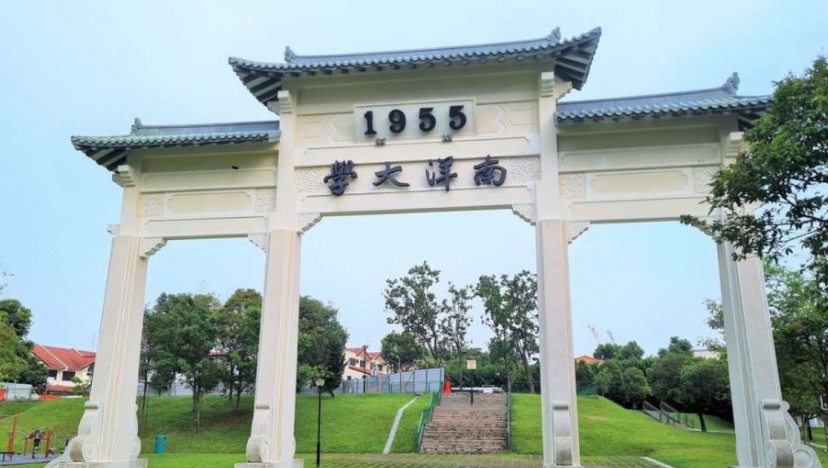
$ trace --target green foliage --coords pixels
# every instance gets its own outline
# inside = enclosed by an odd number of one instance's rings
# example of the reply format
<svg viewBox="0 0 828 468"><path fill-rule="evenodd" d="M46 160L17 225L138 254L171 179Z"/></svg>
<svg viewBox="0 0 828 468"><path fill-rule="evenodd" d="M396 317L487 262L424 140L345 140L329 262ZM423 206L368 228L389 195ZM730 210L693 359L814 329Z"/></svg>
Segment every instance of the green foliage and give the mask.
<svg viewBox="0 0 828 468"><path fill-rule="evenodd" d="M218 344L218 338L221 330L218 319L219 304L214 296L206 294L166 294L161 294L150 312L145 318L148 322L146 330L154 373L153 384L172 383L177 374L192 390L193 411L195 418L196 432L201 430L201 407L203 395L219 383L221 375L221 365L211 356L211 352Z"/></svg>
<svg viewBox="0 0 828 468"><path fill-rule="evenodd" d="M662 401L677 402L680 394L681 376L681 371L684 366L692 360L692 356L684 353L666 353L655 361L648 373L648 379L654 397Z"/></svg>
<svg viewBox="0 0 828 468"><path fill-rule="evenodd" d="M424 357L428 365L439 365L442 361L442 337L440 329L441 314L444 310L438 302L432 289L439 281L440 271L431 268L426 261L422 265L413 266L408 272L408 276L386 280L387 287L383 293L386 308L392 315L386 319L389 324L401 325L403 331L416 339L417 343L427 349L429 355Z"/></svg>
<svg viewBox="0 0 828 468"><path fill-rule="evenodd" d="M513 276L501 275L499 280L493 275L481 276L474 288L475 294L483 300L484 308L483 323L492 330L498 342L512 344L515 353L520 359L527 382L529 392L534 393L535 389L533 373L530 369L531 364L530 359L539 351L538 340L537 309L537 276L525 270Z"/></svg>
<svg viewBox="0 0 828 468"><path fill-rule="evenodd" d="M395 366L397 372L410 369L417 361L423 357L423 348L418 344L413 336L404 332L402 333L392 332L381 339L383 359Z"/></svg>
<svg viewBox="0 0 828 468"><path fill-rule="evenodd" d="M331 391L340 385L345 365L344 350L348 335L337 319L338 311L334 308L308 296L300 297L299 315L298 365L302 372L297 372L297 386L302 387L318 377L325 379L324 389ZM298 380L300 378L309 380Z"/></svg>
<svg viewBox="0 0 828 468"><path fill-rule="evenodd" d="M606 360L612 359L620 355L621 346L614 343L602 343L597 346L592 356L597 359Z"/></svg>
<svg viewBox="0 0 828 468"><path fill-rule="evenodd" d="M5 318L5 314L0 314L0 381L17 381L19 377L24 371L26 367L26 360L22 357L27 351L22 342L15 332L13 327L6 322Z"/></svg>
<svg viewBox="0 0 828 468"><path fill-rule="evenodd" d="M670 342L667 348L663 348L659 349L658 354L659 357L662 357L668 354L680 354L688 356L693 356L692 348L693 349L692 345L689 340L683 339L675 336L670 338Z"/></svg>
<svg viewBox="0 0 828 468"><path fill-rule="evenodd" d="M598 387L599 393L606 397L623 405L631 407L637 407L650 393L650 388L643 372L638 367L630 367L622 368L616 360L612 359L607 361L600 365L594 379Z"/></svg>
<svg viewBox="0 0 828 468"><path fill-rule="evenodd" d="M790 411L794 415L811 417L819 413L819 395L828 393L828 319L828 307L818 282L809 275L777 266L767 262L765 266L768 295L780 379L784 397L791 405Z"/></svg>
<svg viewBox="0 0 828 468"><path fill-rule="evenodd" d="M701 429L704 433L707 429L703 415L709 413L722 415L730 413L730 392L727 363L718 359L711 359L693 358L681 368L679 392L676 399L687 410L696 412L700 417Z"/></svg>
<svg viewBox="0 0 828 468"><path fill-rule="evenodd" d="M231 399L235 393L237 409L238 409L242 392L249 390L255 383L261 315L262 297L258 292L252 289L237 289L227 300L221 309L217 311L218 324L221 330L218 341L218 347L226 353L226 361L221 371L221 379Z"/></svg>
<svg viewBox="0 0 828 468"><path fill-rule="evenodd" d="M707 199L711 210L722 210L725 215L724 220L708 223L692 217L682 217L683 222L707 229L720 240L733 243L736 248L735 257L741 258L748 254L758 254L775 259L801 249L811 254L808 264L823 285L828 279L828 264L822 260L828 255L828 215L824 188L828 178L828 98L828 64L825 57L818 57L802 77L791 75L776 83L771 112L763 116L743 135L748 149L739 154L734 163L721 170L714 178L711 192ZM750 207L763 206L754 212Z"/></svg>
<svg viewBox="0 0 828 468"><path fill-rule="evenodd" d="M0 300L0 314L4 315L6 323L11 327L20 339L25 339L29 333L32 321L32 314L31 310L25 307L17 299Z"/></svg>

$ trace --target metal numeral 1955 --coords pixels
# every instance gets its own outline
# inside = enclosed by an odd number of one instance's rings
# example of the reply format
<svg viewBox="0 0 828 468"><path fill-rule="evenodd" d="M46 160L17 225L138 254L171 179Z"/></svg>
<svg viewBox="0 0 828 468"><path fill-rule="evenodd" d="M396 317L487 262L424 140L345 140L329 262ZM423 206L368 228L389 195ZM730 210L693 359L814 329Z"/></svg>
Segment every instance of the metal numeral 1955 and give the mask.
<svg viewBox="0 0 828 468"><path fill-rule="evenodd" d="M421 107L418 114L419 124L418 126L421 132L428 133L435 129L437 125L437 118L433 113L434 107ZM467 122L467 118L463 110L464 105L454 105L449 108L448 118L449 120L449 127L453 130L458 130L463 129ZM393 109L388 113L389 131L394 134L398 134L404 131L406 127L407 121L405 113L398 109ZM377 133L374 127L374 111L365 111L364 116L366 127L365 135L376 135Z"/></svg>

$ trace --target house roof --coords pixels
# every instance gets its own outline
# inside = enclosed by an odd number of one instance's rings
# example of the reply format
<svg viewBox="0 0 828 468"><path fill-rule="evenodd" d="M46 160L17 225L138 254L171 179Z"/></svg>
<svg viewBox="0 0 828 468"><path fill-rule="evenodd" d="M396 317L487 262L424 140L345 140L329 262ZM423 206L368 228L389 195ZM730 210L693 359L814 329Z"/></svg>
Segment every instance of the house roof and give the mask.
<svg viewBox="0 0 828 468"><path fill-rule="evenodd" d="M70 139L75 148L83 152L94 161L112 171L125 162L127 153L133 149L222 145L255 142L269 142L278 141L280 134L278 121L268 121L176 125L145 125L136 118L129 134L114 136L74 136Z"/></svg>
<svg viewBox="0 0 828 468"><path fill-rule="evenodd" d="M56 370L71 371L78 371L86 368L95 363L96 352L77 350L73 348L65 348L35 344L33 348L33 352L37 358L41 360L47 368Z"/></svg>
<svg viewBox="0 0 828 468"><path fill-rule="evenodd" d="M559 28L555 28L549 35L538 39L464 46L395 51L329 55L298 55L288 46L285 51L283 63L261 62L232 57L228 61L245 86L263 105L275 100L285 77L294 77L373 72L388 70L412 69L423 67L480 64L501 64L505 62L520 62L532 60L553 62L555 72L562 80L571 81L575 89L581 89L585 82L601 35L601 29L597 28L579 36L562 40Z"/></svg>
<svg viewBox="0 0 828 468"><path fill-rule="evenodd" d="M763 112L768 110L772 101L771 96L741 96L737 94L739 82L738 74L734 73L719 87L698 90L617 98L567 102L558 103L557 119L561 123L629 119L639 119L645 117L658 118L664 116L680 117L713 114L736 114L739 118L741 128L747 127Z"/></svg>
<svg viewBox="0 0 828 468"><path fill-rule="evenodd" d="M574 361L577 363L583 362L589 364L591 364L603 362L603 360L595 358L591 356L587 355L583 355L575 358Z"/></svg>
<svg viewBox="0 0 828 468"><path fill-rule="evenodd" d="M371 373L368 369L360 367L354 366L350 366L349 364L348 368L355 371L368 375L372 374Z"/></svg>

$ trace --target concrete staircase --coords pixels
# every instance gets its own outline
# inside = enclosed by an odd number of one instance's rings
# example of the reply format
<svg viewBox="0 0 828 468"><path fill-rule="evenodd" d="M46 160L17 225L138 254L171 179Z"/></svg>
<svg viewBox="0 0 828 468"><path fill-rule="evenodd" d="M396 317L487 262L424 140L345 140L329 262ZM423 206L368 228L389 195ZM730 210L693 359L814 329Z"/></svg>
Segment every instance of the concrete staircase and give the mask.
<svg viewBox="0 0 828 468"><path fill-rule="evenodd" d="M435 407L432 419L424 428L420 452L429 453L479 454L503 451L507 449L507 397L503 394L475 394L473 406L468 393L462 394L456 393L451 395L442 397L440 405Z"/></svg>

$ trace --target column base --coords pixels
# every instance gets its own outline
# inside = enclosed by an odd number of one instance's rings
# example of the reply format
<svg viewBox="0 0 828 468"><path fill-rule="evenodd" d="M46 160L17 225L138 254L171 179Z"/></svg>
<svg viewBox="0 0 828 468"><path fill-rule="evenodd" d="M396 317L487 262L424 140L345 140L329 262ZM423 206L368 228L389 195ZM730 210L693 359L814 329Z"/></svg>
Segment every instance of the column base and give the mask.
<svg viewBox="0 0 828 468"><path fill-rule="evenodd" d="M131 459L129 460L112 461L102 462L59 462L53 465L49 464L50 468L54 467L55 468L147 468L147 459Z"/></svg>
<svg viewBox="0 0 828 468"><path fill-rule="evenodd" d="M299 459L296 459L291 461L275 462L249 463L238 463L234 465L234 468L303 468L303 460Z"/></svg>

